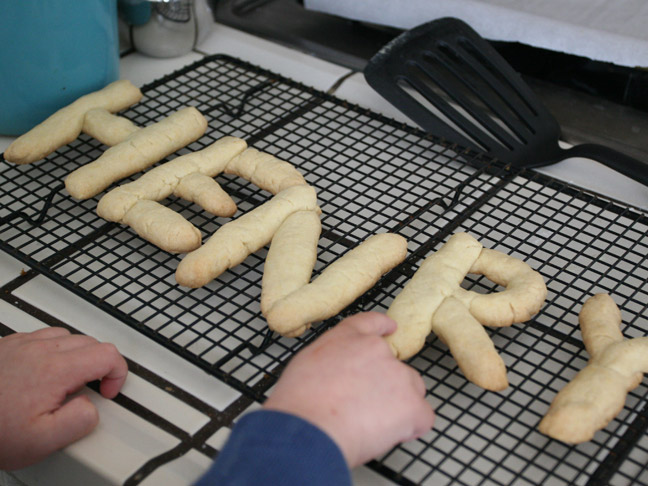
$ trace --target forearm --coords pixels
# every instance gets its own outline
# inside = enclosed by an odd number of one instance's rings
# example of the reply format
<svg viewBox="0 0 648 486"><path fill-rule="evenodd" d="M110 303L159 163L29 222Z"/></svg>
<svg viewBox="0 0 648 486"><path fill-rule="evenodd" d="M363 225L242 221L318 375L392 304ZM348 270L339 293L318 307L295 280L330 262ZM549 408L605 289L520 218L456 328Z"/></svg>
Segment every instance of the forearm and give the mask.
<svg viewBox="0 0 648 486"><path fill-rule="evenodd" d="M318 428L306 421L293 415L275 411L263 410L250 413L242 417L236 424L228 441L210 470L198 481L197 486L215 485L219 484L258 485L261 477L263 484L271 486L305 484L310 486L327 485L351 485L350 472L341 451L331 438Z"/></svg>

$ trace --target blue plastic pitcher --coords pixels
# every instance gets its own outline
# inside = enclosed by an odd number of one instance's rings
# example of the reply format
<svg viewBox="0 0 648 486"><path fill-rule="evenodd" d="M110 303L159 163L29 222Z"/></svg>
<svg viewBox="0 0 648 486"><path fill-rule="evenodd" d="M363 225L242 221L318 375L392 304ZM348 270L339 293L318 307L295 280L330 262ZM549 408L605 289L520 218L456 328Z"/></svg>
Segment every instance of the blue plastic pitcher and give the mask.
<svg viewBox="0 0 648 486"><path fill-rule="evenodd" d="M102 88L119 77L119 45L116 0L13 0L3 2L0 22L0 135L20 135L42 121L58 109L70 103L82 95Z"/></svg>

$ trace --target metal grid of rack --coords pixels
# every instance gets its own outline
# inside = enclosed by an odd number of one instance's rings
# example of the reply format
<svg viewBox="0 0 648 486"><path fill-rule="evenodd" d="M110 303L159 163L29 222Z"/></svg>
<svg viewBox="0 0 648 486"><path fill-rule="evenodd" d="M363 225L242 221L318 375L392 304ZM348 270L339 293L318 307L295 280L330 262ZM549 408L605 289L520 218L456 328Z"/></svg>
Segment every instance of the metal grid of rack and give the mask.
<svg viewBox="0 0 648 486"><path fill-rule="evenodd" d="M163 252L143 240L127 227L105 222L94 212L99 197L80 202L68 197L61 182L70 171L98 157L106 147L84 135L41 162L21 167L2 162L3 182L0 192L0 247L83 298L255 399L261 401L293 353L345 315L362 310L385 310L422 261L456 231L468 231L484 245L522 258L544 275L549 291L545 306L531 322L489 331L508 368L510 387L502 393L487 392L466 381L445 346L433 336L410 364L422 373L438 417L435 428L419 440L399 446L369 466L399 484L507 485L512 484L648 484L647 387L643 384L629 394L625 408L613 422L586 444L571 447L543 436L535 428L554 395L588 362L578 332L577 313L587 297L597 292L609 292L622 310L625 335L629 338L648 334L648 261L648 217L639 211L530 171L515 171L378 115L230 57L213 55L144 87L144 100L122 114L144 126L186 105L194 105L210 120L206 135L178 153L201 149L224 135L240 136L253 146L294 164L318 191L323 228L314 275L373 233L391 231L408 238L409 258L337 317L319 324L298 340L270 334L258 307L265 248L203 288L190 290L177 286L173 273L181 257ZM222 175L216 180L235 198L241 214L266 201L270 195L237 177ZM209 216L190 203L170 198L167 203L198 227L206 238L228 219ZM482 277L468 276L463 286L481 292L496 291L498 287Z"/></svg>

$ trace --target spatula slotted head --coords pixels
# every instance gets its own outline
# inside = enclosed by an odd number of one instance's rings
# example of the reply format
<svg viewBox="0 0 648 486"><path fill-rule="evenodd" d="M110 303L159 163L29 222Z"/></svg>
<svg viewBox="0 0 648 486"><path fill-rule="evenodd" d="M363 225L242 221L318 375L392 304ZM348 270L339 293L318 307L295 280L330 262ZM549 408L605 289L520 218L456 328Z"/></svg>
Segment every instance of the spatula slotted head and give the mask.
<svg viewBox="0 0 648 486"><path fill-rule="evenodd" d="M493 47L464 22L453 18L443 18L425 24L402 34L378 52L370 61L364 71L368 83L382 96L429 133L519 167L535 167L555 162L561 128L554 118L520 77Z"/></svg>

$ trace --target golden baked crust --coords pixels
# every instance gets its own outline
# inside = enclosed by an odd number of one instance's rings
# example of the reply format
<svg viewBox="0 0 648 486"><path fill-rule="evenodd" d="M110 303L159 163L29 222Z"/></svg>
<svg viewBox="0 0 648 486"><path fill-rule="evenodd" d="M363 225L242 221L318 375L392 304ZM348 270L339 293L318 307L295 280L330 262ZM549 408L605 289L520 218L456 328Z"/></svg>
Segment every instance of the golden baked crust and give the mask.
<svg viewBox="0 0 648 486"><path fill-rule="evenodd" d="M505 254L485 248L474 238L466 233L456 233L436 252L426 258L412 278L395 298L387 312L398 324L396 332L385 338L398 359L408 359L421 350L428 335L433 332L447 345L465 376L475 384L489 390L502 390L508 386L505 366L483 326L506 326L527 320L541 308L547 292L542 276L522 261ZM459 286L467 273L483 274L496 283L507 287L504 291L485 295L463 289Z"/></svg>
<svg viewBox="0 0 648 486"><path fill-rule="evenodd" d="M538 426L540 432L567 443L581 443L592 439L596 431L605 427L623 408L628 392L638 386L642 379L643 373L648 372L648 336L625 340L620 330L621 313L609 294L596 294L585 302L579 315L579 319L584 343L590 356L587 366L576 375L554 398L547 413Z"/></svg>
<svg viewBox="0 0 648 486"><path fill-rule="evenodd" d="M145 169L201 137L205 132L207 125L207 120L195 107L187 107L152 125L139 129L122 142L109 148L96 160L77 169L68 175L65 180L65 185L69 194L78 199L87 199L96 195L113 183Z"/></svg>
<svg viewBox="0 0 648 486"><path fill-rule="evenodd" d="M122 110L138 102L142 96L142 92L129 81L125 80L118 80L95 92L82 96L69 105L60 109L34 128L16 139L7 149L4 153L4 158L8 161L19 164L31 163L42 159L62 146L75 140L82 131L85 115L90 110L94 108L102 108L112 113Z"/></svg>
<svg viewBox="0 0 648 486"><path fill-rule="evenodd" d="M201 232L181 215L173 210L154 201L143 199L136 202L126 214L122 222L134 229L139 236L170 253L184 253L195 250L201 243Z"/></svg>
<svg viewBox="0 0 648 486"><path fill-rule="evenodd" d="M158 209L148 214L141 210L143 201L158 201L174 194L201 205L204 209L221 216L232 216L236 210L236 204L220 187L213 177L221 172L228 161L245 148L246 144L243 140L233 137L224 137L203 150L186 154L151 170L132 182L118 187L105 194L100 200L97 207L97 214L106 220L130 225L140 236L166 251L174 253L182 253L195 250L200 246L202 238L199 231L190 222L171 210L163 211L151 204L147 207ZM178 229L173 228L173 224L179 224Z"/></svg>
<svg viewBox="0 0 648 486"><path fill-rule="evenodd" d="M309 283L316 260L318 243L321 232L321 222L317 211L298 211L287 217L274 235L264 263L262 282L261 307L262 314L266 315L275 303Z"/></svg>
<svg viewBox="0 0 648 486"><path fill-rule="evenodd" d="M200 248L186 255L180 263L176 271L176 280L180 285L195 288L205 285L228 269L240 264L248 256L268 244L279 227L288 216L297 211L318 211L316 192L310 185L297 185L284 190L262 205L221 226Z"/></svg>
<svg viewBox="0 0 648 486"><path fill-rule="evenodd" d="M126 118L112 114L111 112L103 108L94 108L85 113L82 130L83 132L99 141L105 145L112 146L122 142L140 128L131 121Z"/></svg>
<svg viewBox="0 0 648 486"><path fill-rule="evenodd" d="M371 236L337 260L333 262L312 282L299 288L283 298L275 302L265 315L270 328L285 336L298 336L306 330L312 322L320 321L336 315L374 285L382 275L403 261L407 252L407 242L402 236L391 233L384 233Z"/></svg>
<svg viewBox="0 0 648 486"><path fill-rule="evenodd" d="M253 183L258 187L267 191L275 195L287 188L296 185L306 184L306 182L301 174L292 164L278 159L272 155L258 150L254 148L248 148L230 162L225 169L225 173L239 176Z"/></svg>

